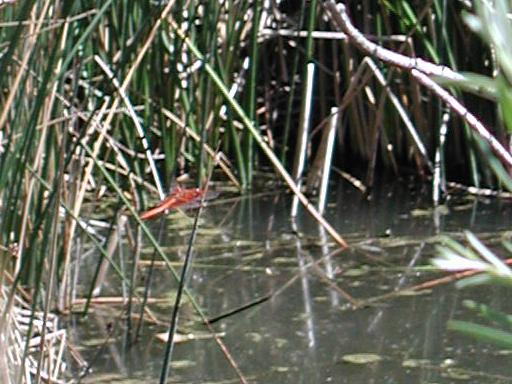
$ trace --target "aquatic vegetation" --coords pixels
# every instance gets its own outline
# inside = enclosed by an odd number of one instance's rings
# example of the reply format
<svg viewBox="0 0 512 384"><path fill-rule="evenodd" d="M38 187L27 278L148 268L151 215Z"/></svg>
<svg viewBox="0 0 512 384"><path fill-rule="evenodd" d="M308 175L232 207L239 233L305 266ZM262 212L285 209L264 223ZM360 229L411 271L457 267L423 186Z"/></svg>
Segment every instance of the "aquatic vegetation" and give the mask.
<svg viewBox="0 0 512 384"><path fill-rule="evenodd" d="M508 265L512 263L512 258L503 260L481 242L471 232L466 232L467 246L449 238L445 238L441 245L436 246L439 254L432 262L435 266L441 269L452 272L463 272L456 284L460 289L482 285L503 285L512 290L512 271ZM505 348L512 348L512 333L508 331L512 325L512 315L493 309L487 305L470 300L464 300L464 306L480 316L491 324L498 324L502 329L491 326L486 326L467 321L453 320L448 321L448 328L478 339L489 342ZM505 239L502 246L512 255L512 243Z"/></svg>

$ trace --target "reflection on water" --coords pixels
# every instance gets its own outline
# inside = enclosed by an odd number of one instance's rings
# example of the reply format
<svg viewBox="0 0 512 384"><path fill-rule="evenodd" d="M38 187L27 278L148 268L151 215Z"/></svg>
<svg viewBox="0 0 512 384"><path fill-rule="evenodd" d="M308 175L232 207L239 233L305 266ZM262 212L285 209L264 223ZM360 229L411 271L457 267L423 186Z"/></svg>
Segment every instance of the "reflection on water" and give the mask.
<svg viewBox="0 0 512 384"><path fill-rule="evenodd" d="M498 309L512 311L505 290L489 287L458 292L450 285L415 293L404 289L440 275L419 267L427 265L432 256L436 235L446 233L458 236L464 228L475 232L489 243L506 234L511 224L511 203L494 200L459 200L433 211L427 195L399 188L379 191L369 203L352 191L341 186L328 205L327 217L352 246L348 251L340 252L321 229L305 213L297 218L294 228L288 217L290 196L265 194L221 203L206 208L196 246L195 262L189 282L190 291L211 320L263 297L271 297L257 306L214 322L214 330L223 334L222 341L247 382L278 383L449 383L459 380L468 383L512 383L512 368L509 363L509 354L494 347L475 342L445 329L446 320L470 316L460 305L462 299L468 297L485 301ZM139 342L132 345L121 306L96 306L86 321L74 319L69 323L76 343L92 366L92 373L81 382L141 382L158 382L164 346L154 335L165 331L171 311L168 305L151 303ZM241 382L236 372L215 340L208 338L189 301L185 302L180 319L179 332L196 334L201 339L178 344L174 351L170 382L190 383ZM187 239L186 228L176 229L170 217L164 243L171 259L177 262L184 255ZM151 298L171 298L176 285L168 270L158 265L153 277ZM356 354L378 357L380 361L357 364L345 362ZM146 264L140 271L141 280L148 269ZM148 260L151 256L149 249L143 256ZM398 296L388 293L403 290Z"/></svg>

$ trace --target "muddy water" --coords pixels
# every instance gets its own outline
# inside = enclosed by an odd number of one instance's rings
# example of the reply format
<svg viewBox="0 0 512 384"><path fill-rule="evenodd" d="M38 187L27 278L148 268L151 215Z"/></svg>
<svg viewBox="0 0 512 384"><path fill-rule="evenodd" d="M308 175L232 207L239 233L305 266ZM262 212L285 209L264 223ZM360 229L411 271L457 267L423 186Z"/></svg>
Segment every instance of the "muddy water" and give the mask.
<svg viewBox="0 0 512 384"><path fill-rule="evenodd" d="M467 298L483 301L498 309L511 311L510 292L503 288L487 287L458 291L450 283L412 293L409 287L441 276L427 268L441 233L460 238L463 229L469 229L500 251L499 238L510 236L512 204L495 200L455 199L433 211L427 193L400 188L380 190L369 203L350 188L341 187L332 194L326 216L352 246L342 253L306 214L300 214L293 226L288 216L290 199L288 195L258 194L242 199L226 200L205 209L196 245L194 264L188 284L192 295L209 319L215 320L237 309L261 300L260 304L217 320L212 324L232 361L204 327L189 300L185 298L178 331L196 339L176 344L169 382L190 383L237 383L242 375L247 382L271 383L512 383L512 368L509 351L475 341L445 329L448 319L481 320L463 307L462 301ZM91 372L81 382L158 382L165 345L154 336L167 330L164 323L169 321L176 284L170 273L157 263L152 282L151 297L165 300L150 304L138 343L132 343L138 320L126 323L121 305L95 306L86 320L75 318L70 321L71 338L91 365ZM170 259L177 262L183 259L190 222L173 214L163 225L165 235L162 239ZM113 277L103 294L110 295L121 292ZM148 269L146 264L140 268L137 283L141 286ZM143 251L143 259L151 259L151 249ZM156 222L153 228L157 235L160 224Z"/></svg>

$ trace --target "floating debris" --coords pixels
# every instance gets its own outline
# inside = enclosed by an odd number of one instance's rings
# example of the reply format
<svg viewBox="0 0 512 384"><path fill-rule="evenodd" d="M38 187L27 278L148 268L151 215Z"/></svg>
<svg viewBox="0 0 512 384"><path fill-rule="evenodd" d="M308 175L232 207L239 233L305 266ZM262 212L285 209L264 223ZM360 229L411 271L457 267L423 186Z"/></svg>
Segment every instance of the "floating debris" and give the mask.
<svg viewBox="0 0 512 384"><path fill-rule="evenodd" d="M174 343L181 343L193 341L204 340L212 339L216 337L224 337L225 333L223 332L214 334L206 332L196 332L192 333L176 333L174 336ZM163 332L165 333L160 333L156 334L156 338L160 341L167 343L168 337L168 332Z"/></svg>
<svg viewBox="0 0 512 384"><path fill-rule="evenodd" d="M382 357L376 354L370 353L360 353L356 354L351 354L345 355L342 357L342 361L346 363L362 365L376 363L382 361Z"/></svg>

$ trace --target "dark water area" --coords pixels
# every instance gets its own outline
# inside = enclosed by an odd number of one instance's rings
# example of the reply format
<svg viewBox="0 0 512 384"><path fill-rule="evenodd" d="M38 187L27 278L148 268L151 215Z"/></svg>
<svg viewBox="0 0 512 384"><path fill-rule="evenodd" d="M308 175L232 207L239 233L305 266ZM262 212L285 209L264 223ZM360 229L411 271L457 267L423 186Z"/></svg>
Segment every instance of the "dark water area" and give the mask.
<svg viewBox="0 0 512 384"><path fill-rule="evenodd" d="M178 329L181 334L193 335L196 339L175 344L169 383L240 383L239 374L252 383L512 383L510 352L445 329L449 319L483 321L462 306L462 301L469 298L486 303L497 309L511 312L510 291L503 287L480 287L459 291L450 283L414 293L406 288L445 275L428 268L440 235L447 234L461 240L463 230L471 230L505 258L499 240L511 237L512 203L495 199L455 198L434 210L427 192L398 187L382 188L369 202L349 186L341 185L331 195L326 214L327 218L349 243L351 248L342 252L306 213L301 211L293 226L289 216L291 196L268 192L230 199L221 195L217 201L204 209L188 286L191 294L209 319L213 320L259 299L267 299L259 304L216 321L212 325L240 373L236 371L217 342L212 338L193 308L190 299L184 298ZM151 298L167 299L164 303L151 303L138 343L131 343L123 307L114 305L96 305L86 319L72 318L69 323L70 338L93 368L81 382L158 382L165 345L154 336L166 331L177 284L168 270L159 264L154 271ZM174 262L183 261L191 222L173 213L166 221L163 241L167 256ZM122 293L117 280L113 278L103 294L109 296ZM139 286L148 270L147 264L140 269ZM143 251L143 259L151 259L151 248ZM159 223L155 222L152 227L157 235ZM153 316L160 324L149 321ZM138 318L131 322L135 329Z"/></svg>

